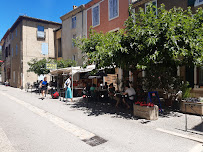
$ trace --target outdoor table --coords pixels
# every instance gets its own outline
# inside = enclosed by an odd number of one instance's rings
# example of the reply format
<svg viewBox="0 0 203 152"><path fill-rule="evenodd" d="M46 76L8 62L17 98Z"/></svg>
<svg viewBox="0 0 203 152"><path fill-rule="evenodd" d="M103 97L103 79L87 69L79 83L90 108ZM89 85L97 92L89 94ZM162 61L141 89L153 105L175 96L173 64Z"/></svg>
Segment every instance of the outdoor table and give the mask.
<svg viewBox="0 0 203 152"><path fill-rule="evenodd" d="M192 105L199 106L203 106L203 104L191 103L184 103L185 107L185 131L187 131L187 117L186 108L187 106L185 105ZM202 113L200 116L203 123ZM191 106L190 108L195 112L197 111L194 111L194 108L193 110Z"/></svg>

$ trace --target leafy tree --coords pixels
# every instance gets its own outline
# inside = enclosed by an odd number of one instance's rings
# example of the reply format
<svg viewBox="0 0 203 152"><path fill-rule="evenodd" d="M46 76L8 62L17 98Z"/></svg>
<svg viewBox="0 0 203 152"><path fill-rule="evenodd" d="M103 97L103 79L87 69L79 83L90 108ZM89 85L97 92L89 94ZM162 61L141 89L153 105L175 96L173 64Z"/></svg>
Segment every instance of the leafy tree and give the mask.
<svg viewBox="0 0 203 152"><path fill-rule="evenodd" d="M38 75L44 75L50 73L50 70L46 69L46 63L55 63L57 64L57 68L64 68L74 66L76 65L76 62L71 60L58 60L57 62L57 60L42 58L44 59L39 60L36 58L33 59L29 62L28 63L29 67L28 72L33 72Z"/></svg>
<svg viewBox="0 0 203 152"><path fill-rule="evenodd" d="M154 74L149 74L149 82L154 75L162 78L157 79L157 83L161 83L163 85L152 85L156 87L168 88L162 82L169 83L168 79L175 79L177 66L181 66L185 65L192 66L196 65L200 66L203 62L203 54L202 50L203 46L203 11L201 8L197 10L195 15L193 16L190 8L184 10L181 8L174 8L168 11L165 8L163 4L160 8L156 8L151 4L149 4L145 12L141 7L137 13L133 13L131 8L129 9L130 15L125 24L126 28L122 31L106 33L107 34L97 33L91 30L88 38L77 39L77 46L84 52L87 63L96 63L97 68L110 66L112 65L133 71L137 71L139 69L153 69ZM155 13L154 9L158 9L158 14ZM174 80L171 84L176 84ZM164 77L167 75L171 77Z"/></svg>

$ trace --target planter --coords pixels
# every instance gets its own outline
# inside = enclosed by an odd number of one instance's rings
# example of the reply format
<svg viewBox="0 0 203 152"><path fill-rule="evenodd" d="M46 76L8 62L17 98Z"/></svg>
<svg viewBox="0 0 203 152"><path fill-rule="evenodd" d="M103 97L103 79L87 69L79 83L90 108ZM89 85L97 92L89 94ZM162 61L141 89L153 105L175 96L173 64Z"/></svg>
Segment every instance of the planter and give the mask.
<svg viewBox="0 0 203 152"><path fill-rule="evenodd" d="M182 101L180 104L180 110L185 113L185 112L188 113L200 115L203 115L203 102L198 102L194 104L193 102L188 102ZM193 103L190 105L186 104L186 111L185 108L185 104L183 103Z"/></svg>
<svg viewBox="0 0 203 152"><path fill-rule="evenodd" d="M134 116L141 117L139 118L144 118L148 120L157 120L158 118L159 113L159 109L158 106L155 105L154 107L143 106L137 105L134 104L133 107L133 112Z"/></svg>

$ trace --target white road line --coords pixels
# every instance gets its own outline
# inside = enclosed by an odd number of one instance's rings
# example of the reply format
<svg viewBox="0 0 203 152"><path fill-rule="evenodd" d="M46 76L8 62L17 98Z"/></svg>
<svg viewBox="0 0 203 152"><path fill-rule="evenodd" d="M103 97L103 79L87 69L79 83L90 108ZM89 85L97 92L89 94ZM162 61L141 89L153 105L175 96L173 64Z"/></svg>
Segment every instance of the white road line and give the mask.
<svg viewBox="0 0 203 152"><path fill-rule="evenodd" d="M196 145L193 149L192 149L188 152L203 152L203 145L201 144Z"/></svg>
<svg viewBox="0 0 203 152"><path fill-rule="evenodd" d="M191 140L201 143L203 143L203 140L198 138L193 137L178 133L163 129L159 128L156 128L156 130L169 134L177 136Z"/></svg>
<svg viewBox="0 0 203 152"><path fill-rule="evenodd" d="M5 133L1 127L0 129L0 152L16 152L16 151L13 147L11 143Z"/></svg>
<svg viewBox="0 0 203 152"><path fill-rule="evenodd" d="M58 126L58 127L62 128L72 134L76 136L80 139L82 140L86 140L91 138L95 136L96 135L92 133L70 123L44 110L34 106L30 104L16 98L12 96L5 93L0 92L0 94L1 94L8 97L10 99L16 102L17 103L22 105L31 111L38 115L47 119L51 122Z"/></svg>

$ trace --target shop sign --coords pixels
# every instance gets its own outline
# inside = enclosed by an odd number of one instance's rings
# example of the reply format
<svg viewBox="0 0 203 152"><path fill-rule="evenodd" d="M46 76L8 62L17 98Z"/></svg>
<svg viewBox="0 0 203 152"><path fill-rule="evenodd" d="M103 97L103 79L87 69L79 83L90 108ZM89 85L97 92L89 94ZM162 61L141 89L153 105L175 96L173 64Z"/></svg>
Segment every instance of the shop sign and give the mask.
<svg viewBox="0 0 203 152"><path fill-rule="evenodd" d="M46 63L46 69L50 70L57 69L57 64L55 63Z"/></svg>

